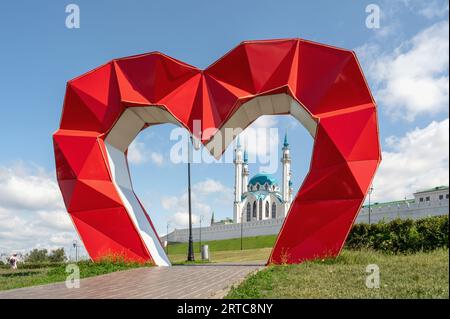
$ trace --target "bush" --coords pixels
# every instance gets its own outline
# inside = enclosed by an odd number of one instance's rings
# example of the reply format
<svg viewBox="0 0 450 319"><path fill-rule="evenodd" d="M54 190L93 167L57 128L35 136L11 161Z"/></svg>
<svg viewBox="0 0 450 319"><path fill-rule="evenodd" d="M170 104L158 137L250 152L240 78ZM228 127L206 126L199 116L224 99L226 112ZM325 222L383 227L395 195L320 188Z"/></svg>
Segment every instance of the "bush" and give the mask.
<svg viewBox="0 0 450 319"><path fill-rule="evenodd" d="M354 249L369 248L386 252L399 253L411 253L421 251L430 251L439 248L448 248L449 220L448 215L424 218L417 220L408 219L406 220L397 219L387 223L383 222L375 224L355 224L352 229L347 239L346 246L348 248Z"/></svg>
<svg viewBox="0 0 450 319"><path fill-rule="evenodd" d="M48 256L49 263L50 262L55 263L60 263L65 261L66 259L65 252L63 248L59 248L52 251L51 252Z"/></svg>
<svg viewBox="0 0 450 319"><path fill-rule="evenodd" d="M53 268L58 267L62 265L65 265L65 263L54 263L46 261L46 262L32 262L18 263L17 265L19 270L20 269L26 269L28 270L46 268Z"/></svg>
<svg viewBox="0 0 450 319"><path fill-rule="evenodd" d="M63 248L58 248L60 249L53 250L49 253L46 249L34 249L28 253L25 257L25 262L31 264L37 264L41 263L45 264L50 263L60 263L65 261L66 259L65 253Z"/></svg>
<svg viewBox="0 0 450 319"><path fill-rule="evenodd" d="M46 262L48 261L48 257L47 253L48 253L47 249L33 249L26 255L25 260L26 262L33 263L41 263Z"/></svg>

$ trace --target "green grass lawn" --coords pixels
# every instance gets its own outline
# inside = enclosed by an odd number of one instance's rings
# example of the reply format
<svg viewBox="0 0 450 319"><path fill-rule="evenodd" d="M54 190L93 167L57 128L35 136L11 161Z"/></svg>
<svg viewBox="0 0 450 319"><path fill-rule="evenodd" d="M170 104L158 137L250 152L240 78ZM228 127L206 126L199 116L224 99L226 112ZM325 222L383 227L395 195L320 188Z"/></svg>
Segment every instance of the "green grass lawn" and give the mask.
<svg viewBox="0 0 450 319"><path fill-rule="evenodd" d="M264 248L269 248L273 247L276 239L276 235L268 235L266 236L244 237L242 241L244 250ZM202 245L206 243L209 247L209 251L212 252L219 251L240 250L241 246L241 241L240 237L235 239L220 240L210 241L206 241L202 242ZM178 243L174 244L169 244L169 255L187 254L187 243ZM195 242L194 247L195 253L200 253L200 246L199 242Z"/></svg>
<svg viewBox="0 0 450 319"><path fill-rule="evenodd" d="M210 251L210 262L215 263L241 262L246 263L254 262L261 263L265 263L268 259L272 248L258 248L260 249L236 250ZM182 263L186 260L187 255L186 253L180 254L170 254L169 252L169 257L173 264L177 264ZM195 252L196 261L200 261L201 256L199 252Z"/></svg>
<svg viewBox="0 0 450 319"><path fill-rule="evenodd" d="M344 249L340 256L334 259L330 259L307 262L299 265L271 266L251 276L238 286L229 291L227 298L449 298L449 249L440 249L427 253L421 252L407 255L386 253L369 250L358 250ZM217 263L233 262L244 263L249 262L266 263L277 236L259 236L243 238L243 250L240 250L240 239L202 242L209 245L210 253L210 262ZM68 275L65 271L65 265L46 265L37 267L27 266L14 271L0 267L0 290L31 286L64 281ZM89 277L142 266L137 264L105 261L101 263L79 262L81 278ZM365 270L368 264L377 264L380 269L381 284L379 289L370 289L365 286L366 274ZM186 260L187 244L170 244L169 249L169 256L173 264L184 264ZM196 263L200 263L199 243L194 244Z"/></svg>
<svg viewBox="0 0 450 319"><path fill-rule="evenodd" d="M63 264L47 264L39 265L33 264L32 266L20 265L18 269L14 270L4 267L0 269L0 290L4 290L52 283L65 281L68 274L65 270L67 265ZM134 263L114 262L104 262L96 263L84 261L77 263L80 269L80 277L83 278L95 276L117 271L129 269L144 266L148 266Z"/></svg>
<svg viewBox="0 0 450 319"><path fill-rule="evenodd" d="M214 263L235 262L257 262L264 263L267 261L276 239L276 235L269 235L267 236L244 237L242 241L242 246L243 250L241 250L241 242L240 238L223 240L209 241L202 242L202 244L209 244L210 262ZM188 247L186 243L169 244L169 257L173 264L183 263L186 260ZM194 248L195 256L196 260L200 260L201 256L200 251L200 243L195 241Z"/></svg>
<svg viewBox="0 0 450 319"><path fill-rule="evenodd" d="M249 277L237 287L232 288L226 298L351 298L449 298L449 252L446 248L427 253L418 253L406 255L393 255L372 251L366 251L344 250L338 258L306 262L299 265L285 265L271 266ZM378 264L380 271L380 289L370 289L365 286L367 264Z"/></svg>

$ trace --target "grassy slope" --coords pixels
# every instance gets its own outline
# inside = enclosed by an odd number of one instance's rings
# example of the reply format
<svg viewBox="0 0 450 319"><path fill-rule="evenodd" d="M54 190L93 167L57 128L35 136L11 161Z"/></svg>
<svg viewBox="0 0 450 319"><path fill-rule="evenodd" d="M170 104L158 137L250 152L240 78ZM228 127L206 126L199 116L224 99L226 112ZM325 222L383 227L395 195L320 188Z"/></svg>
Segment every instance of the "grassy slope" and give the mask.
<svg viewBox="0 0 450 319"><path fill-rule="evenodd" d="M258 248L260 249L240 250L210 251L210 261L214 263L239 262L253 262L264 263L267 261L271 251L271 248ZM186 260L187 254L183 253L184 254L169 254L170 260L174 263L178 263L182 262ZM195 256L196 260L200 260L200 253L196 251Z"/></svg>
<svg viewBox="0 0 450 319"><path fill-rule="evenodd" d="M337 259L331 260L310 262L299 265L270 267L251 277L240 286L230 292L229 298L371 298L387 298L448 297L449 271L448 250L439 250L429 253L420 253L409 255L392 255L371 251L354 251L345 249ZM265 262L268 258L275 240L277 236L244 237L243 242L244 250L240 250L240 239L203 242L209 245L211 262ZM64 281L67 275L64 266L46 267L34 269L21 269L13 271L0 268L0 290L36 285L60 281ZM102 264L80 263L81 278L98 275L139 266L131 264L114 264L106 262ZM365 267L372 263L378 264L381 272L381 289L367 289L364 284L366 276ZM169 257L175 264L186 261L187 244L174 244L169 246ZM200 259L199 244L195 242L194 247L197 261Z"/></svg>
<svg viewBox="0 0 450 319"><path fill-rule="evenodd" d="M419 253L408 255L389 255L372 251L358 251L344 250L338 258L321 261L307 262L299 265L279 266L272 266L251 276L237 287L232 289L228 294L227 298L449 298L449 250L438 250L428 253ZM368 289L365 285L366 276L369 275L365 272L367 264L377 264L380 269L381 284L379 289Z"/></svg>
<svg viewBox="0 0 450 319"><path fill-rule="evenodd" d="M24 268L20 268L16 270L12 270L8 268L0 268L0 290L11 289L44 284L65 281L68 274L65 270L66 265L62 264L57 265L43 265L42 267ZM91 262L79 262L78 265L80 268L80 277L83 278L104 274L116 271L139 267L144 265L142 265L131 263L118 263L104 262L95 264Z"/></svg>
<svg viewBox="0 0 450 319"><path fill-rule="evenodd" d="M269 256L276 239L276 235L269 235L267 236L245 237L243 239L243 250L240 250L241 244L240 238L234 239L210 241L203 242L201 243L209 245L210 259L211 262L266 262ZM169 244L169 257L173 263L179 263L186 260L187 252L187 243ZM200 244L196 241L194 244L194 251L196 260L200 260Z"/></svg>
<svg viewBox="0 0 450 319"><path fill-rule="evenodd" d="M265 248L269 247L273 247L276 239L276 235L270 235L266 236L246 237L243 238L243 250ZM241 241L239 237L235 239L207 241L201 243L209 245L209 251L212 252L217 251L240 250L240 245ZM169 244L169 254L185 254L187 251L187 243L179 243L175 244ZM194 243L194 248L195 252L200 252L200 246L198 242Z"/></svg>

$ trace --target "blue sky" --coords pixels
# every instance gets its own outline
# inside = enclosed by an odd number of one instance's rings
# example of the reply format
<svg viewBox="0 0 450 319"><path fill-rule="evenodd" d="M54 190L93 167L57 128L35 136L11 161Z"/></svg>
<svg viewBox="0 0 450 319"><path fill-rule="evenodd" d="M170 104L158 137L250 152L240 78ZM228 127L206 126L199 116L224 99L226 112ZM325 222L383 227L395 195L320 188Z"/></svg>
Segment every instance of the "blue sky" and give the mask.
<svg viewBox="0 0 450 319"><path fill-rule="evenodd" d="M206 67L243 40L298 37L346 48L356 50L379 107L379 121L384 160L374 183L374 198L379 201L402 198L418 188L448 183L448 1L437 1L265 1L73 1L80 7L80 29L65 28L67 1L14 1L0 6L0 95L0 250L67 246L76 236L64 213L54 176L54 162L51 135L58 128L66 82L111 59L156 50L201 68ZM169 162L170 143L168 137L173 126L165 125L146 130L139 135L133 151L131 167L135 190L143 201L159 232L165 233L167 220L174 227L182 227L185 208L186 166ZM229 164L195 164L193 168L193 182L196 190L194 207L196 218L202 213L208 220L213 209L217 218L232 217L233 166ZM293 154L294 190L298 188L308 168L312 142L305 129L288 117L261 118L255 125L277 127L281 135L288 130ZM374 3L381 8L380 29L366 28L366 5ZM250 165L251 174L257 172L258 165Z"/></svg>

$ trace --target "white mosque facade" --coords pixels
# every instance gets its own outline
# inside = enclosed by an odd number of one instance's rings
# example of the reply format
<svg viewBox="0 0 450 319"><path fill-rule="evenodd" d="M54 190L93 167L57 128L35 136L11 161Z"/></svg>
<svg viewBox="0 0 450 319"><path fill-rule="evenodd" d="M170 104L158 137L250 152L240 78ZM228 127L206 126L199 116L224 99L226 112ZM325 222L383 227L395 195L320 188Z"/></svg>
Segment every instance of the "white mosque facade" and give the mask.
<svg viewBox="0 0 450 319"><path fill-rule="evenodd" d="M234 223L246 223L281 218L285 219L292 201L292 195L293 191L291 177L292 179L290 150L286 135L283 143L281 163L282 163L282 179L281 188L275 177L264 173L257 174L249 180L248 158L247 153L238 142L234 152L235 177L233 219Z"/></svg>

